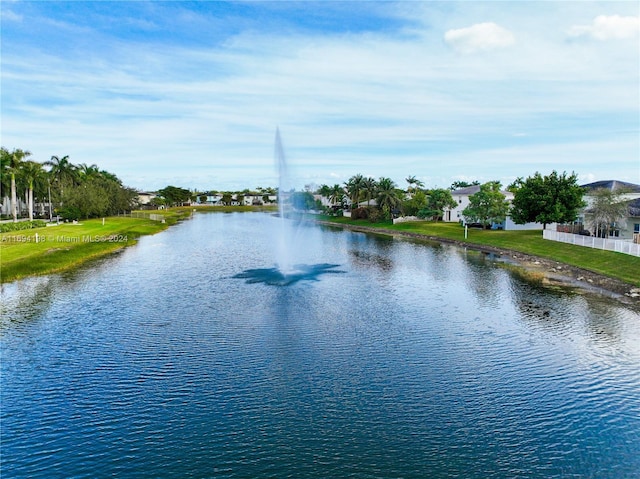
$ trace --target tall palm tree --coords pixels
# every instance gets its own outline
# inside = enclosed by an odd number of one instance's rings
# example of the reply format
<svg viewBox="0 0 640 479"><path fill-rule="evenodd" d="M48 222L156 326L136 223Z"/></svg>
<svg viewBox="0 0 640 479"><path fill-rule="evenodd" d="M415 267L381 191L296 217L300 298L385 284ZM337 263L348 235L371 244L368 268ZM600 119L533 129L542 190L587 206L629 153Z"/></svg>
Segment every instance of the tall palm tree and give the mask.
<svg viewBox="0 0 640 479"><path fill-rule="evenodd" d="M336 205L342 201L344 197L344 191L343 187L339 184L335 184L330 190L329 199L334 205Z"/></svg>
<svg viewBox="0 0 640 479"><path fill-rule="evenodd" d="M88 165L85 163L77 165L76 172L77 172L77 176L80 181L89 181L96 178L102 176L101 172L99 168L96 164Z"/></svg>
<svg viewBox="0 0 640 479"><path fill-rule="evenodd" d="M3 161L2 160L3 173L8 173L10 177L11 201L11 211L14 222L17 222L17 201L16 174L19 174L21 165L24 159L32 154L28 151L26 151L19 149L15 149L10 152L4 148L2 148L1 154Z"/></svg>
<svg viewBox="0 0 640 479"><path fill-rule="evenodd" d="M402 201L398 194L394 181L389 178L381 177L378 182L377 194L376 197L378 205L385 213L391 213L394 209L398 209L401 205Z"/></svg>
<svg viewBox="0 0 640 479"><path fill-rule="evenodd" d="M405 180L409 185L407 189L407 194L411 195L417 192L418 189L424 186L424 183L420 180L419 180L414 176L412 175L408 177Z"/></svg>
<svg viewBox="0 0 640 479"><path fill-rule="evenodd" d="M377 187L377 182L373 177L364 178L362 187L365 193L367 200L367 206L371 205L370 204L370 200L374 197Z"/></svg>
<svg viewBox="0 0 640 479"><path fill-rule="evenodd" d="M323 197L328 199L329 198L331 193L331 189L328 185L324 184L323 184L317 189L317 194L321 195Z"/></svg>
<svg viewBox="0 0 640 479"><path fill-rule="evenodd" d="M27 183L29 220L33 221L34 195L34 186L37 183L42 181L46 174L41 163L33 161L27 161L22 164L21 171L23 178Z"/></svg>
<svg viewBox="0 0 640 479"><path fill-rule="evenodd" d="M360 200L360 196L363 186L364 177L360 174L356 174L349 179L345 184L348 193L351 201L351 209L354 209L354 207L357 207Z"/></svg>
<svg viewBox="0 0 640 479"><path fill-rule="evenodd" d="M122 182L116 175L105 170L100 170L99 173L99 177L103 179L108 181L112 181L122 186Z"/></svg>
<svg viewBox="0 0 640 479"><path fill-rule="evenodd" d="M317 193L323 196L328 197L331 191L331 187L325 184L323 184L318 188Z"/></svg>
<svg viewBox="0 0 640 479"><path fill-rule="evenodd" d="M1 146L0 153L0 198L4 199L4 198L10 194L10 185L9 162L10 164L9 151L5 148Z"/></svg>
<svg viewBox="0 0 640 479"><path fill-rule="evenodd" d="M57 156L52 156L50 160L44 163L47 166L51 166L50 173L58 185L60 194L60 203L62 206L64 194L64 187L72 184L77 175L76 172L76 166L69 161L69 156L67 155L61 158Z"/></svg>

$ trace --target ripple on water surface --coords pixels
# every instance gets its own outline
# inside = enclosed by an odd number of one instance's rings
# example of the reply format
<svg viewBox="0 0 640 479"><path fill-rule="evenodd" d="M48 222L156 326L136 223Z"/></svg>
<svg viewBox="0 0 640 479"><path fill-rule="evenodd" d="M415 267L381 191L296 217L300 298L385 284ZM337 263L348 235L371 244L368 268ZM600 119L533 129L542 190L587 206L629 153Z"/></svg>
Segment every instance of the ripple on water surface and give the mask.
<svg viewBox="0 0 640 479"><path fill-rule="evenodd" d="M268 270L274 266L259 232L272 221L268 216L200 215L96 266L96 270L17 283L3 290L2 351L2 473L8 477L536 477L635 477L640 467L640 319L634 311L602 298L547 290L516 278L482 258L448 247L435 247L327 229L313 229L314 241L308 242L309 265L329 265L342 274L321 274L312 281L297 281L281 286L231 277L253 269Z"/></svg>

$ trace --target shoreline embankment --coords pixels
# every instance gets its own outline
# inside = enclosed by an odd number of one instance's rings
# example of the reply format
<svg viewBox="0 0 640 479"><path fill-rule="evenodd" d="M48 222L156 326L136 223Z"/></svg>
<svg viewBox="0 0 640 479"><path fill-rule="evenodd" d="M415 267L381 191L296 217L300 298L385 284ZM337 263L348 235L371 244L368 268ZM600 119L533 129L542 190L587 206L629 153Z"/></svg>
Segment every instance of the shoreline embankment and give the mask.
<svg viewBox="0 0 640 479"><path fill-rule="evenodd" d="M342 228L365 233L412 239L451 245L483 253L495 255L499 261L520 267L540 278L544 282L564 286L575 287L614 297L626 303L640 305L640 288L620 280L582 268L546 258L508 249L419 233L407 231L400 231L381 227L357 225L318 220L316 223L331 227Z"/></svg>

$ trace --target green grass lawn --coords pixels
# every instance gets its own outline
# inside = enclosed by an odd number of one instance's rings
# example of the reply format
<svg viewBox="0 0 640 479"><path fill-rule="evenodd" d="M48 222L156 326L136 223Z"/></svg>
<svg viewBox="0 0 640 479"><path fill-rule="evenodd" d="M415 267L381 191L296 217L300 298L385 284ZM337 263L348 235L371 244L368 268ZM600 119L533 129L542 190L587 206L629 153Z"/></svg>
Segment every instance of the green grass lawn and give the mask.
<svg viewBox="0 0 640 479"><path fill-rule="evenodd" d="M5 233L0 234L0 282L7 282L27 276L45 274L72 268L94 258L102 256L124 247L135 243L140 236L156 233L178 220L183 213L167 212L165 223L140 218L118 217L107 217L103 226L102 219L83 220L77 224L65 223L59 225Z"/></svg>
<svg viewBox="0 0 640 479"><path fill-rule="evenodd" d="M549 259L615 278L636 286L640 286L640 258L625 254L600 250L547 240L543 239L541 230L512 231L469 229L467 239L464 238L464 228L457 223L429 222L413 222L401 223L394 225L390 222L371 223L367 220L353 220L346 218L321 217L321 219L337 223L384 229L401 232L415 233L436 238L443 238L467 243L511 250L527 254Z"/></svg>
<svg viewBox="0 0 640 479"><path fill-rule="evenodd" d="M277 206L268 205L263 207L243 206L224 206L180 207L161 210L138 212L146 216L150 214L163 216L164 223L143 218L129 217L107 217L103 226L102 219L82 220L78 224L64 223L59 225L4 233L0 233L0 282L4 283L32 275L41 275L66 270L135 243L140 236L156 233L190 215L195 210L199 212L216 212L277 211Z"/></svg>

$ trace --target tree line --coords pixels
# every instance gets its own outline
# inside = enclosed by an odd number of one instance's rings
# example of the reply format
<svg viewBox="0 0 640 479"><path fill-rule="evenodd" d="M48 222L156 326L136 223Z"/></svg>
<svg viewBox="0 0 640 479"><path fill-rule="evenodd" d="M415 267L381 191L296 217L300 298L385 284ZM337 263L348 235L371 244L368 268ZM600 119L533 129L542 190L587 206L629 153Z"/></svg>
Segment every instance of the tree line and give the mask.
<svg viewBox="0 0 640 479"><path fill-rule="evenodd" d="M461 212L466 222L480 224L487 227L494 223L503 223L508 215L517 225L535 221L545 226L551 223L573 223L586 204L583 199L584 191L577 183L577 175L553 172L545 177L538 172L527 178L519 178L506 188L513 193L513 200L508 202L499 181L491 181L487 183L456 181L448 188L425 188L423 183L414 176L407 176L407 189L402 189L389 177L371 178L357 173L342 184L322 185L314 192L309 185L301 192L291 192L290 199L297 209L320 209L322 204L314 199L313 192L329 199L328 213L337 214L340 209L350 208L353 219L365 218L376 221L402 215L437 221L441 219L445 211L457 206L451 191L471 186L478 186L478 192L469 196L469 205ZM29 151L18 149L10 150L0 147L0 198L10 197L11 216L15 222L18 216L18 197L26 199L28 219L33 220L35 203L48 205L48 211L43 212L45 216L59 216L66 220L106 216L128 211L138 206L138 191L123 185L116 175L101 169L95 164L72 164L68 156L54 156L42 163L31 160ZM602 190L594 193L594 200L586 212L592 229L599 235L608 235L612 225L624 218L628 209L621 192ZM181 187L168 186L158 191L157 203L169 206L194 200L199 195ZM259 188L255 191L268 199L269 195L277 194L277 188ZM223 202L230 205L232 193L224 192ZM256 194L248 190L244 190L237 195Z"/></svg>
<svg viewBox="0 0 640 479"><path fill-rule="evenodd" d="M33 221L35 204L47 205L45 211L41 212L46 217L60 216L63 220L77 220L82 218L103 217L131 210L137 206L138 192L134 189L124 186L119 178L114 174L101 169L97 165L73 164L67 156L51 156L50 160L43 162L32 161L30 151L19 149L8 150L4 147L0 147L0 198L10 198L11 216L15 222L18 217L18 197L25 199L28 219Z"/></svg>
<svg viewBox="0 0 640 479"><path fill-rule="evenodd" d="M386 177L374 178L356 174L349 178L344 184L322 185L318 190L319 194L329 199L333 209L346 207L348 202L352 210L352 218L368 218L373 221L380 219L389 219L400 214L408 216L416 216L420 218L438 220L442 215L443 208L456 206L449 189L424 189L424 184L414 176L410 176L406 179L408 186L406 190L402 189L390 178Z"/></svg>
<svg viewBox="0 0 640 479"><path fill-rule="evenodd" d="M508 201L500 181L490 181L482 184L478 181L455 181L447 188L425 188L425 184L414 176L406 177L407 187L402 189L389 177L372 178L357 173L343 183L330 186L323 183L318 189L306 184L304 191L291 191L287 198L296 210L325 210L326 214L341 215L341 210L350 209L352 219L368 219L373 222L390 219L396 216L415 216L421 219L436 221L441 220L446 210L454 209L457 204L451 192L476 185L478 191L469 196L469 204L462 212L465 222L478 224L486 228L504 222L509 215L516 225L534 222L542 224L544 229L550 223L573 223L586 205L583 198L585 190L577 184L577 174L558 173L554 171L544 176L538 172L527 178L518 178L505 189L513 194L512 201ZM590 227L596 235L605 236L611 232L611 226L624 220L628 207L623 197L624 191L597 190L591 193L594 200L585 213ZM182 201L194 200L199 194L171 186L159 191L160 202L170 205ZM277 188L259 188L255 191L245 190L235 193L237 202L246 194L278 194ZM231 204L233 193L223 192L222 204ZM330 207L323 207L321 201L314 199L314 193L328 199Z"/></svg>
<svg viewBox="0 0 640 479"><path fill-rule="evenodd" d="M445 210L454 208L457 204L451 191L476 185L479 191L469 196L469 205L461 212L466 222L479 224L486 228L504 222L509 215L516 225L532 222L543 224L543 228L552 223L573 223L587 205L583 198L586 190L577 184L577 174L558 173L554 170L548 175L543 176L538 172L527 178L518 178L506 188L514 196L509 202L499 181L491 181L481 184L477 181L472 182L456 181L447 189L439 188L425 189L423 183L414 176L410 176L405 179L408 185L406 189L399 188L391 179L384 177L377 180L359 174L352 176L345 184L322 185L317 192L328 198L332 205L346 207L345 199L349 200L353 218L388 219L394 215L416 216L422 219L439 220L444 214ZM609 236L612 226L623 222L628 210L627 202L624 198L624 189L614 192L604 189L592 192L593 202L584 212L589 225L597 236ZM370 206L375 199L375 207Z"/></svg>

